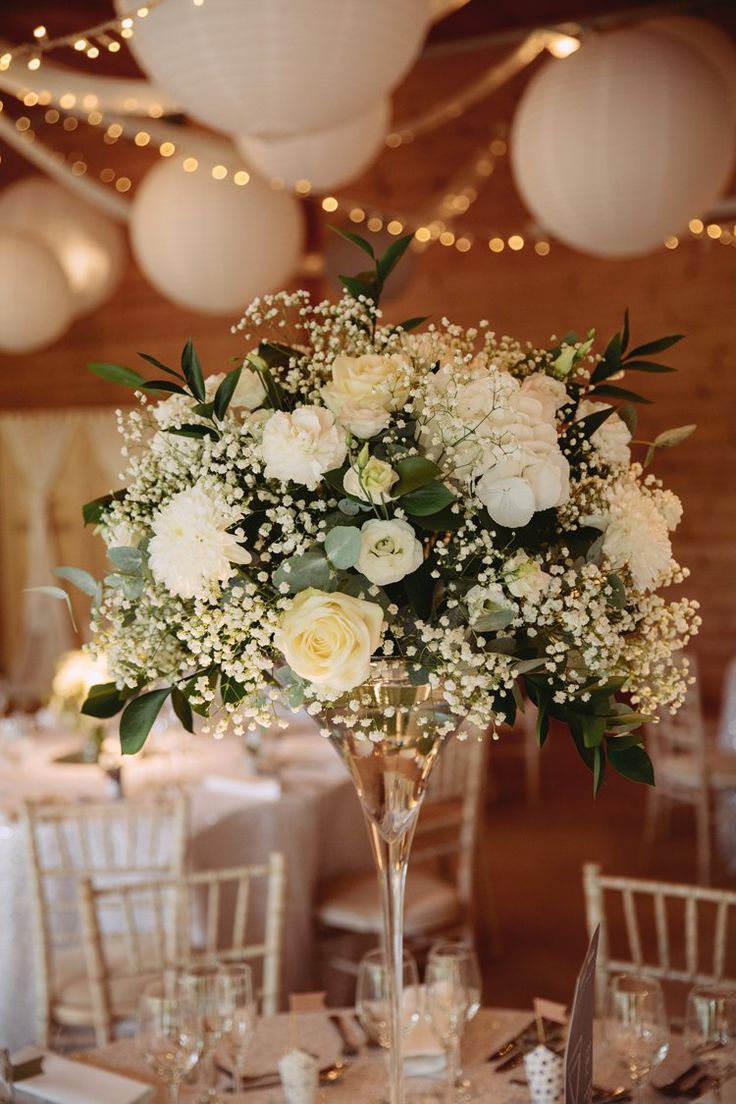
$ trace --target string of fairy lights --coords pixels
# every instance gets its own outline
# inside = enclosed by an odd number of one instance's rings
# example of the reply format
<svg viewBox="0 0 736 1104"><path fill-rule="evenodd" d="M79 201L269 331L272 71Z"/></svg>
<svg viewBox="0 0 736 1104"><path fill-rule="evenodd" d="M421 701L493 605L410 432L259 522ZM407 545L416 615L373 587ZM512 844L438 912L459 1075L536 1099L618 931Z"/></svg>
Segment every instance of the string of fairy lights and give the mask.
<svg viewBox="0 0 736 1104"><path fill-rule="evenodd" d="M9 138L8 123L15 129L14 146L37 144L35 163L46 159L77 182L91 172L87 153L79 148L66 151L50 148L38 139L39 128L52 132L57 126L71 134L86 126L109 147L123 139L166 158L176 158L184 172L209 172L213 179L239 187L247 186L251 176L246 166L232 168L232 148L201 132L162 121L166 108L154 99L145 104L145 116L131 114L140 106L134 97L122 104L128 116L102 110L99 96L92 92L81 95L19 86L13 97L30 113L0 115L4 137ZM298 180L293 190L302 199L371 233L414 234L414 247L418 252L437 244L464 254L480 247L495 255L531 251L541 259L549 255L555 245L541 229L533 225L508 232L469 222L468 214L508 150L505 126L496 125L492 137L485 139L436 195L431 196L420 212L410 213L344 194L313 196L310 180ZM386 149L396 149L462 115L547 49L555 56L564 57L580 46L579 37L557 31L533 31L502 63L492 65L461 90L435 104L407 122L396 125L385 137ZM151 0L146 4L78 32L51 38L42 24L33 30L33 41L7 48L0 56L0 75L19 63L34 74L50 52L66 48L94 62L105 50L114 55L134 36L136 23L167 0ZM736 223L722 219L706 222L700 218L690 220L687 236L666 238L663 245L672 252L686 240L699 240L736 246ZM121 199L135 189L135 180L108 164L95 171L94 185L113 190ZM274 176L269 182L276 191L285 188L284 181ZM0 99L0 114L9 105ZM199 8L207 0L191 0ZM230 155L224 165L223 150Z"/></svg>

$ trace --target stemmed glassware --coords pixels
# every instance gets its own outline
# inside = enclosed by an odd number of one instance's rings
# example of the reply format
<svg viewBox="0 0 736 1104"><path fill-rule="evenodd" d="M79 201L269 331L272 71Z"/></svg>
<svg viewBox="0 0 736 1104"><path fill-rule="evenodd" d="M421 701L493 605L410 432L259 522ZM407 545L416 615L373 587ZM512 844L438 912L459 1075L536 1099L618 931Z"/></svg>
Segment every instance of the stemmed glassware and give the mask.
<svg viewBox="0 0 736 1104"><path fill-rule="evenodd" d="M722 1083L736 1072L736 989L722 985L694 986L688 996L684 1035L686 1045L691 1055L708 1075L713 1083L716 1102L720 1104Z"/></svg>
<svg viewBox="0 0 736 1104"><path fill-rule="evenodd" d="M203 1023L193 1004L183 995L172 991L162 983L156 982L145 989L139 1001L136 1029L137 1045L145 1060L157 1078L165 1083L169 1104L177 1104L181 1080L193 1069L199 1059L203 1038Z"/></svg>
<svg viewBox="0 0 736 1104"><path fill-rule="evenodd" d="M478 1012L481 1000L481 974L476 954L469 944L461 942L440 942L433 947L428 958L425 977L426 1006L433 1026L446 1052L447 1062L446 1101L450 1104L473 1098L474 1093L473 1083L463 1079L460 1064L460 1048L465 1026Z"/></svg>
<svg viewBox="0 0 736 1104"><path fill-rule="evenodd" d="M389 979L386 956L384 950L376 949L366 953L360 964L356 987L356 1013L368 1036L388 1051L390 1044L390 1006ZM421 996L417 966L413 956L405 949L403 960L402 1032L405 1036L419 1020Z"/></svg>
<svg viewBox="0 0 736 1104"><path fill-rule="evenodd" d="M659 981L646 975L620 974L612 978L607 989L603 1025L603 1040L609 1051L626 1069L635 1089L637 1101L641 1101L643 1086L650 1074L664 1059L669 1051L670 1031L663 993Z"/></svg>
<svg viewBox="0 0 736 1104"><path fill-rule="evenodd" d="M189 1001L201 1018L203 1033L200 1067L204 1089L197 1104L215 1104L219 1100L215 1086L214 1052L221 1040L226 1021L231 1011L224 995L220 969L216 963L190 965L181 972L177 980L177 992L185 999Z"/></svg>
<svg viewBox="0 0 736 1104"><path fill-rule="evenodd" d="M254 995L253 976L250 967L246 964L221 964L218 974L219 1004L222 1020L222 1042L232 1065L235 1092L240 1092L248 1052L255 1032L256 1020L256 1003Z"/></svg>

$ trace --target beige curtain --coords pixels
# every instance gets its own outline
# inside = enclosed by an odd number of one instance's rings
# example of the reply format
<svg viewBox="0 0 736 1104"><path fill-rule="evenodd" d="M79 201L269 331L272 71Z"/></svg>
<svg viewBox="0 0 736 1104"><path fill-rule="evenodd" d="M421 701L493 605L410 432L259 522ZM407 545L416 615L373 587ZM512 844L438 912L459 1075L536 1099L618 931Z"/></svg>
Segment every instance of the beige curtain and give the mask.
<svg viewBox="0 0 736 1104"><path fill-rule="evenodd" d="M77 626L75 632L64 604L45 596L24 592L27 587L60 583L50 572L55 565L82 566L99 577L105 570L104 547L91 531L82 526L81 504L120 485L121 457L114 412L106 410L0 414L0 587L1 617L0 664L14 699L41 700L47 693L56 659L62 651L78 646L87 636L89 600L68 586Z"/></svg>

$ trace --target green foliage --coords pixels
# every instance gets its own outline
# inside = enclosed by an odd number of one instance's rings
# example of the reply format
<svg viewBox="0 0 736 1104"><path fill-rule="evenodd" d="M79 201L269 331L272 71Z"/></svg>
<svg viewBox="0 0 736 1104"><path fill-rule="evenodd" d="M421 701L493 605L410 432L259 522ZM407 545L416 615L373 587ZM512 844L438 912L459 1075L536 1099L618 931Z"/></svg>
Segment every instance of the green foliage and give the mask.
<svg viewBox="0 0 736 1104"><path fill-rule="evenodd" d="M381 256L377 258L370 242L354 233L331 225L333 231L365 252L374 261L375 271L362 272L355 276L340 275L340 279L346 291L356 299L363 297L377 307L386 281L405 253L414 238L413 234L406 235L391 243ZM409 319L407 323L403 323L400 328L406 330L420 324L424 319Z"/></svg>
<svg viewBox="0 0 736 1104"><path fill-rule="evenodd" d="M114 682L110 682L102 684L96 684L89 688L87 697L81 708L80 712L85 715L101 719L108 719L115 715L123 709L125 703L134 691L129 689L119 690Z"/></svg>
<svg viewBox="0 0 736 1104"><path fill-rule="evenodd" d="M122 501L128 492L124 489L94 499L82 506L82 514L85 525L92 524L98 524L103 518L108 507L116 501Z"/></svg>
<svg viewBox="0 0 736 1104"><path fill-rule="evenodd" d="M200 362L191 338L189 337L182 351L181 358L181 365L183 374L193 396L200 402L206 402L206 390Z"/></svg>
<svg viewBox="0 0 736 1104"><path fill-rule="evenodd" d="M238 384L242 371L242 366L227 374L219 386L214 397L213 406L215 416L220 420L224 418Z"/></svg>
<svg viewBox="0 0 736 1104"><path fill-rule="evenodd" d="M172 706L177 717L185 730L191 734L194 730L192 709L189 702L182 690L177 687L173 687L171 693Z"/></svg>
<svg viewBox="0 0 736 1104"><path fill-rule="evenodd" d="M35 593L56 599L64 602L67 608L72 625L75 631L77 629L70 600L66 591L62 588L54 586L42 585L29 588L24 588L24 593Z"/></svg>
<svg viewBox="0 0 736 1104"><path fill-rule="evenodd" d="M177 428L170 427L165 431L173 435L196 439L202 439L206 438L218 440L221 435L211 426L195 423L186 423Z"/></svg>
<svg viewBox="0 0 736 1104"><path fill-rule="evenodd" d="M455 501L456 497L444 484L436 480L432 479L406 494L401 498L401 504L409 515L423 517L428 517L437 513Z"/></svg>
<svg viewBox="0 0 736 1104"><path fill-rule="evenodd" d="M675 447L688 438L697 428L697 424L690 424L661 432L655 437L654 441L650 443L644 462L645 467L650 464L654 456L656 449L669 448Z"/></svg>
<svg viewBox="0 0 736 1104"><path fill-rule="evenodd" d="M393 468L399 476L399 480L392 489L392 495L400 497L435 480L440 471L437 465L430 459L419 456L411 456L392 464Z"/></svg>
<svg viewBox="0 0 736 1104"><path fill-rule="evenodd" d="M87 365L89 371L103 380L141 391L145 385L145 379L141 374L125 366L109 363L94 362Z"/></svg>
<svg viewBox="0 0 736 1104"><path fill-rule="evenodd" d="M146 692L127 704L123 712L120 723L121 752L125 755L136 754L143 746L160 711L171 692L171 687Z"/></svg>
<svg viewBox="0 0 736 1104"><path fill-rule="evenodd" d="M317 549L311 549L300 555L294 556L284 561L274 573L273 578L274 587L279 588L282 583L286 583L291 593L295 594L308 588L323 590L331 590L332 575L328 561L322 552Z"/></svg>
<svg viewBox="0 0 736 1104"><path fill-rule="evenodd" d="M178 380L183 378L180 374L156 358L147 353L137 353L138 356L154 367Z"/></svg>
<svg viewBox="0 0 736 1104"><path fill-rule="evenodd" d="M99 583L89 572L79 568L73 567L60 566L53 569L52 573L58 577L63 579L71 583L84 593L94 598L97 596Z"/></svg>
<svg viewBox="0 0 736 1104"><path fill-rule="evenodd" d="M326 536L324 546L327 556L333 565L339 569L347 569L355 565L359 557L361 545L361 531L356 527L339 525L329 531Z"/></svg>

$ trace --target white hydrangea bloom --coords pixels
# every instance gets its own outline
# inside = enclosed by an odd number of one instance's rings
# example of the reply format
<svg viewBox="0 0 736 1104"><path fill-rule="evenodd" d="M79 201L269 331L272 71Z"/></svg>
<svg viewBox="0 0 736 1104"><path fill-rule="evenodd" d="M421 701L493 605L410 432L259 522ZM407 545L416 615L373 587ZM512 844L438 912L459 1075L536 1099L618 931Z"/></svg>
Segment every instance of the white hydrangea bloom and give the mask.
<svg viewBox="0 0 736 1104"><path fill-rule="evenodd" d="M172 594L186 599L207 597L220 584L227 582L236 572L235 564L251 563L251 554L239 544L237 537L226 531L240 520L240 513L227 506L219 497L215 488L199 484L175 494L168 503L154 513L151 523L153 535L148 547L149 566L153 577Z"/></svg>

